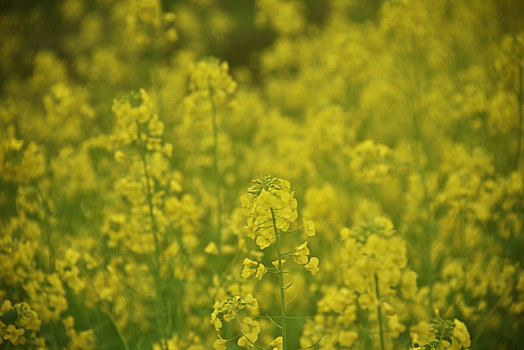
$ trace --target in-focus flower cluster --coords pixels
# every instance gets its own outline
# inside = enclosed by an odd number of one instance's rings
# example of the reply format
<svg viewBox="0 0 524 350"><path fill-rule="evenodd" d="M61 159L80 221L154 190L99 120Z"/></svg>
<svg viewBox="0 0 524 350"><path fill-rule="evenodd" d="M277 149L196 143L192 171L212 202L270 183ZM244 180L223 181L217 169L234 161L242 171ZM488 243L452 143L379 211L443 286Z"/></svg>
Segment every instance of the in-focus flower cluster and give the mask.
<svg viewBox="0 0 524 350"><path fill-rule="evenodd" d="M248 222L246 227L250 238L254 240L261 249L265 249L275 242L275 226L278 231L286 232L289 229L291 224L298 218L297 209L297 202L294 196L294 192L291 191L289 182L268 176L259 180L255 180L257 183L248 190L249 194L242 197L242 205L248 216Z"/></svg>

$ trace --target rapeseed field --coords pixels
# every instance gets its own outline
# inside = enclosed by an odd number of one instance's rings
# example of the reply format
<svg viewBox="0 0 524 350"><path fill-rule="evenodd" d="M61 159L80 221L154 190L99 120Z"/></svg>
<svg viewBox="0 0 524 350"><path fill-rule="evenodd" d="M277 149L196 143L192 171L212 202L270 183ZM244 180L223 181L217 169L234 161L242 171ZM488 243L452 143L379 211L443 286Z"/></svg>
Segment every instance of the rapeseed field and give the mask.
<svg viewBox="0 0 524 350"><path fill-rule="evenodd" d="M1 0L0 11L0 349L122 349L126 350L333 349L378 350L524 349L524 157L523 132L524 2L515 0L61 0L27 1Z"/></svg>

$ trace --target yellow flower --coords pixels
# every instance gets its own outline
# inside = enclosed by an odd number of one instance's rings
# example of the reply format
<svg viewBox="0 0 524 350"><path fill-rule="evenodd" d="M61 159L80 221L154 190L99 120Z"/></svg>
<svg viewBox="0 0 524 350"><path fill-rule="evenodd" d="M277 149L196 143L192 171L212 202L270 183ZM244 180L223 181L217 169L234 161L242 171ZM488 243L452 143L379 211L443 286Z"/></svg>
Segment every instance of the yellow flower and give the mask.
<svg viewBox="0 0 524 350"><path fill-rule="evenodd" d="M32 331L32 337L38 331L40 330L41 321L40 321L36 312L32 310L28 304L24 302L17 304L14 306L19 316L18 324L24 328L28 331Z"/></svg>
<svg viewBox="0 0 524 350"><path fill-rule="evenodd" d="M311 237L315 236L316 232L315 231L315 226L313 221L311 220L309 220L303 219L303 225L304 231L307 235Z"/></svg>
<svg viewBox="0 0 524 350"><path fill-rule="evenodd" d="M272 264L275 268L279 268L279 260L276 260L272 262ZM284 265L286 261L285 259L281 259L281 262L282 266Z"/></svg>
<svg viewBox="0 0 524 350"><path fill-rule="evenodd" d="M261 331L259 322L255 321L249 317L245 317L242 322L242 328L244 336L238 339L238 346L245 346L250 345L258 340L258 335Z"/></svg>
<svg viewBox="0 0 524 350"><path fill-rule="evenodd" d="M308 260L309 250L307 247L308 242L307 241L295 249L294 256L294 260L295 262L303 265L304 264L308 263Z"/></svg>
<svg viewBox="0 0 524 350"><path fill-rule="evenodd" d="M18 345L23 344L25 343L25 339L23 335L25 331L24 329L18 329L14 326L11 323L7 328L3 337L6 340L10 340L10 342L14 345Z"/></svg>
<svg viewBox="0 0 524 350"><path fill-rule="evenodd" d="M413 271L407 271L402 275L401 282L401 291L403 296L408 299L414 299L416 296L417 290L417 286L416 282L417 274Z"/></svg>
<svg viewBox="0 0 524 350"><path fill-rule="evenodd" d="M429 323L425 321L422 321L417 324L413 326L410 327L410 335L412 339L412 343L416 343L423 344L431 340L432 336L432 332Z"/></svg>
<svg viewBox="0 0 524 350"><path fill-rule="evenodd" d="M153 136L162 136L164 132L164 123L158 120L158 116L154 115L149 121L148 126L150 135Z"/></svg>
<svg viewBox="0 0 524 350"><path fill-rule="evenodd" d="M338 341L341 346L348 347L352 345L354 341L358 338L358 336L357 332L353 331L341 331L338 336Z"/></svg>
<svg viewBox="0 0 524 350"><path fill-rule="evenodd" d="M216 244L214 242L210 242L206 247L204 250L207 253L211 255L216 255L218 254L218 250Z"/></svg>
<svg viewBox="0 0 524 350"><path fill-rule="evenodd" d="M213 342L213 346L215 350L226 350L227 346L227 340L224 339L220 337L220 334L218 339L217 339Z"/></svg>
<svg viewBox="0 0 524 350"><path fill-rule="evenodd" d="M247 279L257 272L256 268L258 264L259 263L248 258L245 258L243 262L244 267L242 272L241 275L243 279Z"/></svg>
<svg viewBox="0 0 524 350"><path fill-rule="evenodd" d="M312 257L309 262L304 266L306 270L310 271L312 275L316 275L316 274L319 270L318 266L319 262L319 259L316 257Z"/></svg>
<svg viewBox="0 0 524 350"><path fill-rule="evenodd" d="M263 276L267 271L267 269L263 264L259 264L256 274L256 278L260 280L261 280Z"/></svg>
<svg viewBox="0 0 524 350"><path fill-rule="evenodd" d="M118 162L119 162L123 161L126 157L126 156L122 151L118 150L114 153L114 159Z"/></svg>
<svg viewBox="0 0 524 350"><path fill-rule="evenodd" d="M5 300L0 308L0 316L3 315L8 312L12 310L12 302L11 304L10 300Z"/></svg>
<svg viewBox="0 0 524 350"><path fill-rule="evenodd" d="M172 156L172 152L173 148L172 144L168 143L165 143L163 146L162 151L167 157L171 157Z"/></svg>
<svg viewBox="0 0 524 350"><path fill-rule="evenodd" d="M284 337L280 336L276 338L269 344L274 348L271 350L282 350L283 346L283 338Z"/></svg>
<svg viewBox="0 0 524 350"><path fill-rule="evenodd" d="M222 322L221 321L218 317L219 313L219 309L221 304L218 300L216 300L214 306L214 310L211 315L211 322L214 326L216 331L218 331L220 330L222 326Z"/></svg>
<svg viewBox="0 0 524 350"><path fill-rule="evenodd" d="M246 307L250 313L254 314L258 313L258 302L253 296L250 292L249 295L248 293L244 299L245 304L246 302Z"/></svg>
<svg viewBox="0 0 524 350"><path fill-rule="evenodd" d="M265 236L258 236L256 239L256 243L261 249L265 249L266 248L270 245L271 241L270 239L269 239Z"/></svg>
<svg viewBox="0 0 524 350"><path fill-rule="evenodd" d="M384 310L384 314L388 316L394 316L396 313L395 309L389 304L390 303L385 302L383 303L382 304L382 309Z"/></svg>
<svg viewBox="0 0 524 350"><path fill-rule="evenodd" d="M465 348L469 348L471 346L471 342L469 333L464 323L458 320L459 319L454 319L454 322L455 326L453 330L453 338L454 338L459 341L458 342L460 346L458 348L461 346ZM452 343L455 345L456 341Z"/></svg>

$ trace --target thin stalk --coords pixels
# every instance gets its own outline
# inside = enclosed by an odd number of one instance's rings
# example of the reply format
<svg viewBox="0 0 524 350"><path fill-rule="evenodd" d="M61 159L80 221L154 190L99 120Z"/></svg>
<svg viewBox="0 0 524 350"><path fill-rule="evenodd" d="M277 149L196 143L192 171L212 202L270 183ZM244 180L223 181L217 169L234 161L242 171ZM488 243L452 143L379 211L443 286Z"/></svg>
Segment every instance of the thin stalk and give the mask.
<svg viewBox="0 0 524 350"><path fill-rule="evenodd" d="M152 198L151 182L151 178L149 173L148 168L146 153L146 147L140 140L140 135L141 135L139 122L137 120L138 132L138 140L141 150L140 154L141 156L146 182L146 197L148 205L151 222L151 227L154 240L156 258L156 262L159 263L160 252L158 236L157 235L156 222L154 214L154 208ZM158 263L157 266L158 269Z"/></svg>
<svg viewBox="0 0 524 350"><path fill-rule="evenodd" d="M154 238L155 254L155 258L153 262L153 272L158 301L157 302L157 322L161 337L161 348L168 350L164 341L167 335L164 326L165 324L162 319L163 299L162 295L163 291L159 268L160 264L160 250L153 204L151 184L151 177L149 173L146 154L146 146L141 141L140 123L137 121L138 142L140 146L141 150L140 154L142 159L143 168L146 182L146 196L148 204L150 220L151 220L151 230Z"/></svg>
<svg viewBox="0 0 524 350"><path fill-rule="evenodd" d="M518 145L517 156L516 169L519 169L520 164L520 160L522 152L521 147L522 149L522 137L523 115L523 68L522 64L519 64L519 91L518 95L519 113L519 118L518 141Z"/></svg>
<svg viewBox="0 0 524 350"><path fill-rule="evenodd" d="M45 214L44 222L45 228L45 234L46 242L49 252L48 259L49 267L50 271L55 271L55 256L54 247L52 242L51 231L51 225L49 221L47 213L47 209L45 209L46 213Z"/></svg>
<svg viewBox="0 0 524 350"><path fill-rule="evenodd" d="M357 312L357 318L359 321L357 324L359 328L359 336L362 340L360 344L360 349L363 350L369 350L370 348L370 341L369 326L368 317L367 313L364 313L359 304L357 298L356 302Z"/></svg>
<svg viewBox="0 0 524 350"><path fill-rule="evenodd" d="M379 290L378 277L376 273L375 273L374 277L375 281L375 288L378 305L377 306L377 317L379 325L380 348L381 350L385 350L384 343L384 339L383 322L381 306L380 301L380 294Z"/></svg>
<svg viewBox="0 0 524 350"><path fill-rule="evenodd" d="M217 114L216 105L214 101L214 95L213 88L208 80L208 86L209 96L211 107L211 115L213 134L213 164L215 179L215 191L217 210L216 214L217 226L216 239L217 243L217 247L220 257L221 253L221 241L222 219L221 184L221 180L218 165L218 131Z"/></svg>
<svg viewBox="0 0 524 350"><path fill-rule="evenodd" d="M313 318L318 315L316 314L314 315L298 317L300 316L288 316L285 318L289 319L304 320L305 320ZM272 316L268 315L251 315L252 317L261 318L276 318L280 319L282 317L277 315ZM281 327L279 326L278 326L279 328Z"/></svg>
<svg viewBox="0 0 524 350"><path fill-rule="evenodd" d="M424 264L425 275L428 276L429 298L429 311L433 310L433 287L431 247L434 236L434 219L431 211L428 184L426 172L422 164L422 153L425 149L423 141L423 137L419 117L422 111L421 94L421 87L422 83L421 72L420 54L417 48L413 34L408 42L412 44L409 48L411 57L413 61L409 83L409 99L408 103L410 110L414 133L414 138L415 144L413 154L414 159L420 174L422 184L424 193L424 207L428 216L429 229L424 236L423 248L425 251L423 264Z"/></svg>
<svg viewBox="0 0 524 350"><path fill-rule="evenodd" d="M287 350L286 335L287 328L287 324L285 294L284 279L282 259L279 232L276 225L276 221L273 209L270 208L272 216L273 225L276 238L277 246L278 257L279 275L280 291L281 307L281 327L283 342L283 350Z"/></svg>
<svg viewBox="0 0 524 350"><path fill-rule="evenodd" d="M49 272L56 272L55 256L55 252L52 239L52 231L51 223L49 218L52 214L48 201L44 200L44 196L39 186L35 184L35 187L41 199L42 205L44 211L44 215L43 222L45 234L45 239L48 250L48 268ZM51 338L53 349L58 349L57 342L58 337L56 333L55 327L51 327Z"/></svg>
<svg viewBox="0 0 524 350"><path fill-rule="evenodd" d="M55 262L55 253L51 235L52 235L52 229L49 217L53 214L52 213L48 201L44 200L44 195L39 186L35 184L36 190L41 199L43 209L44 213L43 224L45 228L45 239L47 247L49 252L48 257L49 271L55 271L56 267Z"/></svg>

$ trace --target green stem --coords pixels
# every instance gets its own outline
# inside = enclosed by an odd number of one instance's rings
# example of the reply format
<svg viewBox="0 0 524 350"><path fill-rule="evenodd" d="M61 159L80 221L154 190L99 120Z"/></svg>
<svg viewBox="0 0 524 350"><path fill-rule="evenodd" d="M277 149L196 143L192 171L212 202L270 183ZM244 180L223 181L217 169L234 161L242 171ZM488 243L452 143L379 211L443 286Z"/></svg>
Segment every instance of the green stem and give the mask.
<svg viewBox="0 0 524 350"><path fill-rule="evenodd" d="M222 218L221 186L221 180L218 165L218 131L217 114L216 105L214 101L214 95L213 90L209 81L208 80L208 85L209 95L211 107L211 114L213 134L213 164L215 179L215 191L217 210L217 230L216 234L217 248L219 252L219 257L221 254L221 240Z"/></svg>
<svg viewBox="0 0 524 350"><path fill-rule="evenodd" d="M385 349L384 345L383 322L381 306L380 301L380 294L379 290L378 277L376 273L375 273L374 277L375 281L375 288L377 300L377 315L379 326L380 347L381 350Z"/></svg>
<svg viewBox="0 0 524 350"><path fill-rule="evenodd" d="M140 154L141 156L146 183L146 195L151 223L151 227L154 240L156 258L156 262L159 263L160 252L158 236L157 235L156 222L154 214L154 209L152 197L151 181L151 177L149 173L146 155L147 152L145 144L142 143L140 139L141 139L140 125L137 120L138 132L138 140L141 150Z"/></svg>
<svg viewBox="0 0 524 350"><path fill-rule="evenodd" d="M160 250L153 204L151 184L151 177L149 173L146 154L147 152L146 146L141 141L141 128L139 122L137 121L138 142L141 149L141 155L146 184L146 195L148 204L150 220L151 220L151 230L153 235L155 248L155 258L153 262L153 273L155 281L155 285L158 299L156 304L157 312L157 323L161 337L161 348L167 350L164 340L167 339L162 315L163 311L163 299L162 295L163 291L159 268L160 266Z"/></svg>
<svg viewBox="0 0 524 350"><path fill-rule="evenodd" d="M52 214L48 201L44 200L44 194L36 182L34 185L37 192L41 199L43 212L44 214L43 223L45 230L45 239L49 253L48 256L49 271L53 272L56 270L55 259L55 253L53 244L52 239L52 230L51 223L49 218Z"/></svg>
<svg viewBox="0 0 524 350"><path fill-rule="evenodd" d="M281 310L281 327L283 342L283 350L287 350L286 335L287 327L286 306L285 297L284 276L283 271L282 256L281 252L279 232L276 225L276 221L273 209L270 207L272 217L273 225L275 233L277 245L278 258L279 276L280 288Z"/></svg>
<svg viewBox="0 0 524 350"><path fill-rule="evenodd" d="M408 107L410 110L414 134L414 146L413 157L420 174L421 180L423 186L424 202L424 207L428 216L428 234L424 235L424 248L425 252L423 259L424 276L428 276L426 282L429 288L429 311L433 311L433 285L431 249L432 244L435 233L434 220L431 209L427 177L422 162L422 156L426 154L423 139L420 117L422 110L421 95L422 88L421 65L420 52L417 47L414 36L412 35L407 42L411 44L408 50L413 63L410 71L409 88L408 92L409 96Z"/></svg>
<svg viewBox="0 0 524 350"><path fill-rule="evenodd" d="M519 66L519 91L518 95L519 113L519 120L518 139L518 143L516 168L518 171L520 164L520 160L522 153L522 136L523 114L523 67L521 63Z"/></svg>

